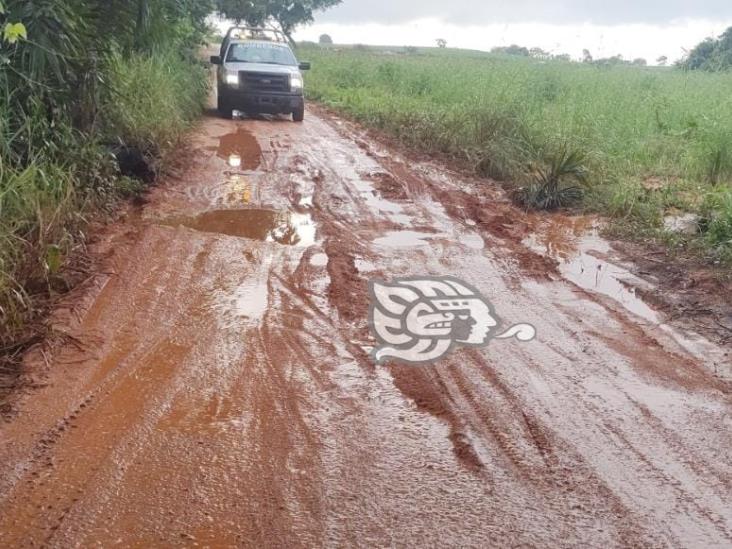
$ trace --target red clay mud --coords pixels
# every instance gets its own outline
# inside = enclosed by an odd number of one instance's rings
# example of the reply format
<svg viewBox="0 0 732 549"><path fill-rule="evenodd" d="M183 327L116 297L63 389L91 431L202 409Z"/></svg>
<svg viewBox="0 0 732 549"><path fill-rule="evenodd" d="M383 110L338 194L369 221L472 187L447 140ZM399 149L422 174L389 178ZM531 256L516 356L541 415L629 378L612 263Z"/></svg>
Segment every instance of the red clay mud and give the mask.
<svg viewBox="0 0 732 549"><path fill-rule="evenodd" d="M629 307L624 292L642 282L621 277L628 270L602 240L585 241L593 220L555 217L548 224L518 210L490 183L473 181L429 161L418 162L368 138L356 127L316 109L302 125L279 119L237 120L205 119L193 142L193 166L155 189L139 213L110 228L95 249L105 266L95 279L74 294L73 306L54 320L69 342L55 352L28 356L25 368L44 384L18 397L15 417L0 427L0 546L400 547L411 546L500 547L719 547L732 545L732 513L728 504L732 480L728 350L674 322L634 293L644 309ZM534 342L494 341L486 349L458 349L432 366L375 365L368 355L375 344L368 327L368 280L423 275L451 275L474 285L492 302L505 325L530 321L539 331ZM584 265L620 283L609 288L584 277Z"/></svg>

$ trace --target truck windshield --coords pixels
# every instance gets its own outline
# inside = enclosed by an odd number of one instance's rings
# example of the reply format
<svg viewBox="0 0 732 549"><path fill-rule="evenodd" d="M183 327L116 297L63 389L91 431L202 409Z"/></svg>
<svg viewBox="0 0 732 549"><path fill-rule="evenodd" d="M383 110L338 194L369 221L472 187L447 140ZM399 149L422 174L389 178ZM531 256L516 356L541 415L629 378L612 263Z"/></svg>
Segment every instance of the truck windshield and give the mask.
<svg viewBox="0 0 732 549"><path fill-rule="evenodd" d="M237 43L232 45L229 49L226 61L231 62L258 63L284 65L295 66L297 62L291 50L286 46L277 44L245 43Z"/></svg>

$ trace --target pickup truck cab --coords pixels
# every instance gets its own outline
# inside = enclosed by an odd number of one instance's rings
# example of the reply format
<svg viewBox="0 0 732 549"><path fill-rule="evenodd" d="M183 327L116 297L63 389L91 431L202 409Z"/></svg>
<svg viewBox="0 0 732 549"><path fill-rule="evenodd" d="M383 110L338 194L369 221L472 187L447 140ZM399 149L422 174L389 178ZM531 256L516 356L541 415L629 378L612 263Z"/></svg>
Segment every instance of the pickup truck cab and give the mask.
<svg viewBox="0 0 732 549"><path fill-rule="evenodd" d="M218 111L227 118L232 116L232 111L236 110L252 114L266 113L273 114L291 114L296 122L303 122L305 106L303 77L301 71L310 69L309 63L299 63L291 49L287 40L281 32L272 30L244 27L233 27L228 32L222 44L220 56L211 56L211 63L217 66Z"/></svg>

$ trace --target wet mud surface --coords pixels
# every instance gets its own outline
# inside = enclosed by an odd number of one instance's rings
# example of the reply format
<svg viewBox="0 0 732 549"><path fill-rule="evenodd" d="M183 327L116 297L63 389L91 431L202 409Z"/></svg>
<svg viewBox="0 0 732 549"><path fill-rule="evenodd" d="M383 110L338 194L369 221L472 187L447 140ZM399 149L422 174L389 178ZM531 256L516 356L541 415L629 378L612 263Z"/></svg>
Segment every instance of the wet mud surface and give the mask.
<svg viewBox="0 0 732 549"><path fill-rule="evenodd" d="M194 139L192 167L154 190L142 210L110 229L94 252L104 258L104 271L74 295L55 319L70 341L51 355L27 357L44 382L18 399L14 417L0 426L0 546L375 547L437 546L474 547L720 547L732 545L732 462L729 349L675 323L643 298L652 289L597 236L592 218L536 218L515 210L495 186L471 180L429 162L414 163L334 116L315 110L302 125L276 119L226 121L208 117ZM476 286L493 304L505 324L534 323L539 337L530 343L495 341L483 349L459 349L432 366L375 365L369 356L374 342L367 326L369 279L448 274Z"/></svg>

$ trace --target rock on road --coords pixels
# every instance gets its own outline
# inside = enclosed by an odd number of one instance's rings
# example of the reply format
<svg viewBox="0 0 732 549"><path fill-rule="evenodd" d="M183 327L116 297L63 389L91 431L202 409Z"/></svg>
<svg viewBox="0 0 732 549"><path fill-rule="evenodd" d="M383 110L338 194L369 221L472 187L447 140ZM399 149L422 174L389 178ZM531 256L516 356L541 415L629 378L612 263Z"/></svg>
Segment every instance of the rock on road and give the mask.
<svg viewBox="0 0 732 549"><path fill-rule="evenodd" d="M151 192L147 203L110 228L94 248L106 267L55 315L67 342L53 354L41 385L23 394L15 416L0 426L0 547L173 547L728 547L732 545L732 443L729 386L716 372L728 366L728 351L682 333L568 277L529 243L537 220L514 209L494 184L472 180L429 161L411 159L333 115L314 108L303 125L277 119L227 121L207 116L193 139L186 168ZM432 366L375 365L368 354L374 343L368 329L368 280L423 275L450 275L467 281L493 303L503 323L534 323L539 333L535 342L495 341L485 348L459 348ZM571 222L558 217L551 231L533 240L571 258L578 232Z"/></svg>

